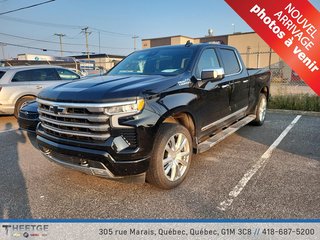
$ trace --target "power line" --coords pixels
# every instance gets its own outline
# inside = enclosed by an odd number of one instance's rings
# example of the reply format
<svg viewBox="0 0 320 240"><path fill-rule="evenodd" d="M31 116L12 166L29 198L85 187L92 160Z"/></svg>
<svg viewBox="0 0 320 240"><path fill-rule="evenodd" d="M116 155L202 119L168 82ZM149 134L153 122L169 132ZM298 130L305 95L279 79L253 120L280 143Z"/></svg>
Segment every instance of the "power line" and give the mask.
<svg viewBox="0 0 320 240"><path fill-rule="evenodd" d="M15 35L4 33L0 32L0 35L2 35L16 38L28 40L39 42L55 44L59 44L59 42L53 41L43 40L37 39L26 37ZM116 47L104 46L100 46L101 48L110 49L133 49L131 48L126 48ZM63 43L64 45L75 46L83 46L83 44L79 43ZM89 44L89 46L94 47L99 47L99 45ZM67 35L66 38L68 38ZM70 37L69 38L70 40Z"/></svg>
<svg viewBox="0 0 320 240"><path fill-rule="evenodd" d="M99 32L111 34L123 36L128 37L132 36L132 34L121 33L117 32L109 31L97 28L90 27L92 28L90 29L92 29Z"/></svg>
<svg viewBox="0 0 320 240"><path fill-rule="evenodd" d="M71 25L63 24L52 23L46 22L40 21L42 22L31 20L25 19L13 17L5 16L0 16L3 19L8 21L12 21L20 23L24 23L28 24L41 26L48 27L48 26L51 27L65 28L74 29L80 29L84 26Z"/></svg>
<svg viewBox="0 0 320 240"><path fill-rule="evenodd" d="M20 36L4 33L1 33L0 31L0 35L1 35L17 38L28 40L30 40L40 42L48 43L59 44L59 42L44 40L37 39L31 38ZM68 43L63 43L66 45L82 45L84 44Z"/></svg>
<svg viewBox="0 0 320 240"><path fill-rule="evenodd" d="M4 15L5 14L14 12L30 8L45 4L55 1L56 0L47 0L49 1L38 3L39 4L34 4L29 6L23 7L16 9L5 12L0 13L0 15Z"/></svg>
<svg viewBox="0 0 320 240"><path fill-rule="evenodd" d="M28 46L16 44L8 43L4 42L0 42L0 44L2 44L10 46L20 47L25 48L38 50L45 51L60 52L62 51L60 50L53 49L41 48ZM74 51L68 51L64 50L61 52L70 53L81 53L81 54L84 52Z"/></svg>
<svg viewBox="0 0 320 240"><path fill-rule="evenodd" d="M64 28L75 29L82 29L86 27L87 26L72 25L66 24L62 24L46 22L40 21L42 22L37 21L24 19L20 18L4 16L1 16L1 18L5 20L12 21L20 23L24 23L29 24L47 27L49 26L52 27ZM106 30L93 27L90 27L90 29L103 33L108 34L117 35L120 37L130 37L134 35L127 33L123 33L111 31Z"/></svg>

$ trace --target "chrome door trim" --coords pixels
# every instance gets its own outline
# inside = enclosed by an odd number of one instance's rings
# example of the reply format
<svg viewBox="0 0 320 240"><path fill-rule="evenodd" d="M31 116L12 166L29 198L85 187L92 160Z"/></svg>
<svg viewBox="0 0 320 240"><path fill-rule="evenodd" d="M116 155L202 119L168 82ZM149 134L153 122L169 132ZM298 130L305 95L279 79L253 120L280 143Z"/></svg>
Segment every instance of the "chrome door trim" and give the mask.
<svg viewBox="0 0 320 240"><path fill-rule="evenodd" d="M201 131L203 131L207 130L212 127L221 123L237 115L246 111L248 107L248 106L245 107L231 114L224 117L223 118L209 124L201 128Z"/></svg>

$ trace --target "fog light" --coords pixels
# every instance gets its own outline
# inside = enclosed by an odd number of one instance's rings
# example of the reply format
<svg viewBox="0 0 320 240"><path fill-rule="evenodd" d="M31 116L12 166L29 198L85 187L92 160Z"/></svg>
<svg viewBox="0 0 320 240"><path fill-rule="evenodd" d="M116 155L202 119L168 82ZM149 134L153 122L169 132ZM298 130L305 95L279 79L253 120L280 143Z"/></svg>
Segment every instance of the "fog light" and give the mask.
<svg viewBox="0 0 320 240"><path fill-rule="evenodd" d="M129 145L125 139L121 136L117 136L119 137L114 138L112 145L112 147L115 151L119 152L128 147L129 147Z"/></svg>
<svg viewBox="0 0 320 240"><path fill-rule="evenodd" d="M45 147L42 147L42 152L47 155L49 155L51 152L51 150Z"/></svg>
<svg viewBox="0 0 320 240"><path fill-rule="evenodd" d="M80 165L84 167L88 167L89 165L87 161L88 160L82 159L80 159Z"/></svg>

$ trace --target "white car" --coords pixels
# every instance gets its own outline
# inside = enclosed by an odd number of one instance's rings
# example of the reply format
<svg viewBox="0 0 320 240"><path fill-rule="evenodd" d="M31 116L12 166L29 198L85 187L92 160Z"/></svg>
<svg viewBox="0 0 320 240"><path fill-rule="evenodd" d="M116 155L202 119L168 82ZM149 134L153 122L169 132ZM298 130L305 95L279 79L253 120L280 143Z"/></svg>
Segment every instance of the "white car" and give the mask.
<svg viewBox="0 0 320 240"><path fill-rule="evenodd" d="M36 65L32 66L1 67L0 68L0 115L8 115L13 114L17 117L20 109L24 103L35 99L38 93L44 88L53 85L55 85L69 81L80 79L80 76L72 71L69 70L62 67L49 65Z"/></svg>

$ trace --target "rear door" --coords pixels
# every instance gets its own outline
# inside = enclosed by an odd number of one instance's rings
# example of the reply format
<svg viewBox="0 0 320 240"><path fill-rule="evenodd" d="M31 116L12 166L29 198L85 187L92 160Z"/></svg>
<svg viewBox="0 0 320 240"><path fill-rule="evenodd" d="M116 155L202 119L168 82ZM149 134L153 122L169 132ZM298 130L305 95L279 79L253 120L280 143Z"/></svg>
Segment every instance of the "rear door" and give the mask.
<svg viewBox="0 0 320 240"><path fill-rule="evenodd" d="M223 67L225 71L225 80L229 82L231 91L230 100L231 113L237 113L245 112L248 106L249 102L249 78L247 72L243 69L241 60L238 56L238 53L234 50L230 48L219 48L219 53L222 60Z"/></svg>

